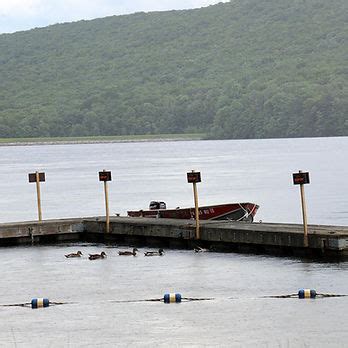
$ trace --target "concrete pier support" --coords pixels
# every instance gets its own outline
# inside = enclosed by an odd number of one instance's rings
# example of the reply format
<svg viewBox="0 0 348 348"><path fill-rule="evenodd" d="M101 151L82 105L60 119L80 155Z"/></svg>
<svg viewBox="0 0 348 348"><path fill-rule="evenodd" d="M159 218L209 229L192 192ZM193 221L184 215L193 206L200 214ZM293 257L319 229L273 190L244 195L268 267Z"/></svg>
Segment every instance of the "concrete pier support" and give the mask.
<svg viewBox="0 0 348 348"><path fill-rule="evenodd" d="M9 245L85 241L151 246L157 247L164 246L170 248L191 248L198 245L217 251L229 251L259 253L269 253L279 255L298 255L340 257L348 257L348 226L334 226L308 225L308 247L304 246L302 225L294 224L255 223L224 221L202 221L200 228L200 240L195 239L195 222L190 220L168 219L117 217L110 218L109 234L105 230L105 217L91 217L89 218L65 219L46 220L41 222L24 222L0 224L0 246Z"/></svg>

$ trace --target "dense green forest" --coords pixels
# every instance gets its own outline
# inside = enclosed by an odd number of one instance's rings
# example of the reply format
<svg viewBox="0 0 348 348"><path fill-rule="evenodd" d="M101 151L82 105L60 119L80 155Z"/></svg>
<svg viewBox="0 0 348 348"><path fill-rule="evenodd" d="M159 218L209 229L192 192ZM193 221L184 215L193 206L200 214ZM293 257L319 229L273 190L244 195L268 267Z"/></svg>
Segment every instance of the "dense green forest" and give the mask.
<svg viewBox="0 0 348 348"><path fill-rule="evenodd" d="M176 133L206 133L209 138L246 138L324 136L348 135L348 0L233 0L229 2L194 10L143 13L62 24L21 32L0 35L0 137L44 137Z"/></svg>

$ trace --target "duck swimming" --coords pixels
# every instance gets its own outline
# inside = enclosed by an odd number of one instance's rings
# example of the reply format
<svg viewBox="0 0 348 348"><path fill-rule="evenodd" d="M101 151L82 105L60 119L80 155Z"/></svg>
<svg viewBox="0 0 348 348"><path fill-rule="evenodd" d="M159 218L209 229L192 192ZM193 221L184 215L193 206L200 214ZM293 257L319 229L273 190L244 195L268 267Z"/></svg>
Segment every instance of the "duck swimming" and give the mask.
<svg viewBox="0 0 348 348"><path fill-rule="evenodd" d="M104 258L107 256L105 252L103 251L102 250L101 254L89 254L89 260L103 259Z"/></svg>
<svg viewBox="0 0 348 348"><path fill-rule="evenodd" d="M64 256L67 258L82 257L80 256L83 255L81 251L77 251L77 253L73 253L67 254Z"/></svg>
<svg viewBox="0 0 348 348"><path fill-rule="evenodd" d="M157 251L148 251L144 253L144 256L162 256L164 254L164 250L161 248Z"/></svg>
<svg viewBox="0 0 348 348"><path fill-rule="evenodd" d="M130 255L136 256L136 254L138 250L137 248L133 248L133 251L119 251L119 253L117 254L127 256L132 256Z"/></svg>

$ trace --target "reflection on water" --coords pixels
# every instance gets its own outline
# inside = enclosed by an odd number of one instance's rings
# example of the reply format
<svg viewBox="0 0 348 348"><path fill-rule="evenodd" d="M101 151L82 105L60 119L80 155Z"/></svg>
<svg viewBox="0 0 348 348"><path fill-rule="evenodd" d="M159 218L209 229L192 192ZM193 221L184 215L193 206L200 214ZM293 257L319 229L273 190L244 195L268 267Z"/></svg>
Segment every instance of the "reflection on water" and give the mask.
<svg viewBox="0 0 348 348"><path fill-rule="evenodd" d="M84 346L91 344L98 346L151 346L155 344L163 347L174 346L275 347L344 347L348 339L348 333L346 329L348 297L309 300L289 299L266 299L261 296L296 293L299 288L312 288L321 293L333 293L348 294L348 263L313 263L296 259L229 253L199 253L181 250L166 250L163 257L144 257L144 251L154 249L140 248L138 256L119 256L118 251L126 248L84 243L75 245L1 248L0 289L2 304L28 302L35 297L46 297L53 301L73 302L65 305L36 310L13 307L2 307L0 313L0 346ZM162 297L165 292L179 292L185 297L214 297L213 301L191 302L166 305L161 302L113 303L114 300L140 300ZM107 259L92 261L88 260L88 253L99 253L103 250L107 253ZM66 259L64 254L81 250L83 254L82 258Z"/></svg>

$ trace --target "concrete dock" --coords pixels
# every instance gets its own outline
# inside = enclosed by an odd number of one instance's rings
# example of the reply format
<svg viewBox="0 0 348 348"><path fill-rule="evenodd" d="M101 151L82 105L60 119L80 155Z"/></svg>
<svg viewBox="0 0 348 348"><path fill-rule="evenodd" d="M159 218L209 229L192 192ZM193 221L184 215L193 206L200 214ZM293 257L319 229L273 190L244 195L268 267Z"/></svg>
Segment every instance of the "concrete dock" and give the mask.
<svg viewBox="0 0 348 348"><path fill-rule="evenodd" d="M30 222L4 223L0 224L0 246L27 244L40 244L63 242L76 242L81 241L92 242L115 243L127 245L143 245L156 247L179 248L192 248L197 245L215 251L228 251L295 256L326 257L332 258L341 257L348 258L348 226L308 225L308 247L304 247L303 234L303 226L298 224L258 223L254 223L223 221L201 221L200 240L195 240L195 222L191 220L114 217L110 218L110 232L105 234L105 217L87 217L85 218L45 220L41 222Z"/></svg>

